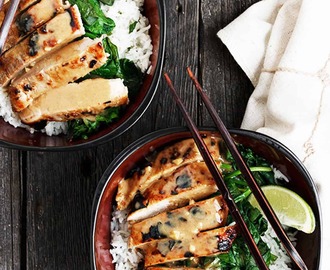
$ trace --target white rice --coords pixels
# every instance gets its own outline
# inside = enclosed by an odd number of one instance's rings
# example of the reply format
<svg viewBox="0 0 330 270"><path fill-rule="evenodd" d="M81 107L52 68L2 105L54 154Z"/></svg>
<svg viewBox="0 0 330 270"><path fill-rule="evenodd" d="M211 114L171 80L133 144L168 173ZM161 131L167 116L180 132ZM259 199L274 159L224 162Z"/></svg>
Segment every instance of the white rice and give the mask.
<svg viewBox="0 0 330 270"><path fill-rule="evenodd" d="M150 27L148 19L141 14L140 9L143 4L143 0L116 0L112 6L103 5L101 6L103 11L106 16L114 20L116 26L110 37L111 42L117 46L118 52L120 58L126 58L132 61L144 72L146 72L150 64L150 57L152 53L152 48L151 39L148 33ZM133 31L129 34L129 27L133 22L137 22Z"/></svg>
<svg viewBox="0 0 330 270"><path fill-rule="evenodd" d="M274 173L274 178L275 176L276 181L280 181L281 180L287 182L289 182L289 179L279 170L273 166L271 166L272 169Z"/></svg>
<svg viewBox="0 0 330 270"><path fill-rule="evenodd" d="M268 268L271 270L279 270L279 269L283 270L287 270L292 269L288 266L291 264L291 259L290 259L282 245L278 243L276 239L276 235L273 229L269 224L268 228L264 235L260 237L269 247L271 251L271 253L277 257L277 260ZM295 236L295 232L294 234L289 234L288 232L288 236L293 243L294 244L296 240Z"/></svg>
<svg viewBox="0 0 330 270"><path fill-rule="evenodd" d="M149 32L150 25L146 17L142 16L141 11L144 1L145 0L116 0L113 6L102 5L102 9L106 15L114 20L116 26L113 32L110 36L111 42L117 46L120 58L127 58L134 62L143 72L147 71L150 65L150 57L153 49ZM13 112L9 97L4 89L0 86L0 117L10 124L15 127L21 127L26 129L33 133L35 132L35 129L23 124L20 120L17 114ZM56 135L63 133L66 134L68 126L66 122L48 122L45 128L41 132L45 133L49 136ZM136 28L129 34L129 25L137 20Z"/></svg>
<svg viewBox="0 0 330 270"><path fill-rule="evenodd" d="M13 112L8 94L7 93L1 86L0 88L0 115L5 121L10 123L11 125L15 127L19 127L23 126L20 120L17 115Z"/></svg>
<svg viewBox="0 0 330 270"><path fill-rule="evenodd" d="M113 258L113 263L116 263L116 269L129 270L133 269L137 269L138 263L142 260L143 256L135 250L128 247L128 240L130 233L128 227L127 217L128 215L128 211L119 211L117 210L113 212L111 224L111 235L112 237L110 253L112 254Z"/></svg>

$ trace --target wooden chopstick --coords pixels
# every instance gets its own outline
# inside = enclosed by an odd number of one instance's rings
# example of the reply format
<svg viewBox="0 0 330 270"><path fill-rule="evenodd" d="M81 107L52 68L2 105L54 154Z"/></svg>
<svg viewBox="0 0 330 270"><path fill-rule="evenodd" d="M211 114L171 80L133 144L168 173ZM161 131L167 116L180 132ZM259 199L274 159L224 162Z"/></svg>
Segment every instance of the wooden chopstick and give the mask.
<svg viewBox="0 0 330 270"><path fill-rule="evenodd" d="M307 267L303 260L289 239L272 208L269 203L264 194L257 183L254 179L253 175L240 154L232 137L219 116L207 95L206 95L201 86L189 67L188 66L187 70L190 77L194 83L201 97L215 124L232 155L249 186L252 192L256 198L266 217L269 222L273 228L278 238L281 242L289 255L293 261L299 269L307 269Z"/></svg>
<svg viewBox="0 0 330 270"><path fill-rule="evenodd" d="M191 132L195 142L200 152L214 179L216 184L225 200L232 215L239 227L242 234L245 239L248 246L254 258L257 265L262 269L266 270L268 268L254 240L235 203L218 169L216 164L208 150L207 147L198 130L178 95L167 73L164 74L164 75L169 87L170 88L176 102L181 111L184 118Z"/></svg>
<svg viewBox="0 0 330 270"><path fill-rule="evenodd" d="M0 31L0 54L2 54L3 49L12 23L18 7L20 0L11 0L10 3L10 5L7 11L4 19L1 26Z"/></svg>
<svg viewBox="0 0 330 270"><path fill-rule="evenodd" d="M193 81L203 100L212 118L220 132L228 148L232 154L238 166L246 180L252 192L255 196L263 211L285 249L295 264L300 269L308 270L308 268L287 236L278 219L259 186L254 179L253 175L241 156L229 132L223 123L212 104L195 77L189 67L187 70L189 75ZM257 264L260 269L268 269L255 243L230 194L216 165L190 116L178 95L168 75L164 74L166 80L178 106L179 107L197 145L218 187L227 203L233 217L239 226L250 250Z"/></svg>

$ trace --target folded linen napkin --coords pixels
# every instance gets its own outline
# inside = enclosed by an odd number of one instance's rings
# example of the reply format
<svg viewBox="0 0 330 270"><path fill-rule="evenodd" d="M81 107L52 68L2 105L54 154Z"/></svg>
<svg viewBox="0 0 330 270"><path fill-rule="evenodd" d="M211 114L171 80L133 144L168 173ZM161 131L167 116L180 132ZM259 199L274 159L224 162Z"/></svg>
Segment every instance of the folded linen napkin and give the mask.
<svg viewBox="0 0 330 270"><path fill-rule="evenodd" d="M330 203L326 201L330 191L330 177L327 169L330 151L330 87L330 0L263 0L253 5L235 20L217 34L250 79L255 88L249 100L241 128L259 131L277 139L291 149L303 162L316 183L320 194L323 219L323 262L326 254L330 254L330 211L325 210Z"/></svg>

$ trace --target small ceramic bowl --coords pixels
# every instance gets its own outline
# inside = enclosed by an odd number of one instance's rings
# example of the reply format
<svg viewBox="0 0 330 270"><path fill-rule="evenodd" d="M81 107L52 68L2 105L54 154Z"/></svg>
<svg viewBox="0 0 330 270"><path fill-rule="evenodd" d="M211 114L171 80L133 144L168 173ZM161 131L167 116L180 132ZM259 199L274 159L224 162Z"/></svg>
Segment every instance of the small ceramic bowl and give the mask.
<svg viewBox="0 0 330 270"><path fill-rule="evenodd" d="M113 205L118 183L127 173L131 169L140 161L144 159L151 151L163 146L170 144L182 139L191 138L190 132L183 128L172 128L154 132L143 137L125 149L109 166L103 175L97 188L94 200L92 215L91 246L91 261L93 270L116 269L109 251L111 238L110 222ZM316 230L311 234L307 234L300 232L297 233L297 249L310 270L314 270L319 269L321 253L321 229L320 206L319 199L314 182L309 174L303 165L298 159L287 147L275 140L263 134L245 130L232 130L230 131L236 142L243 144L246 147L250 148L257 154L263 157L284 174L290 180L286 186L297 193L306 200L311 207L315 215L316 221ZM219 134L211 129L206 129L201 132L207 134Z"/></svg>
<svg viewBox="0 0 330 270"><path fill-rule="evenodd" d="M114 138L120 135L132 126L143 114L151 102L156 92L160 79L164 56L165 40L165 7L164 0L145 0L143 10L144 14L148 19L151 26L150 31L153 47L153 53L151 57L151 70L145 77L142 87L136 97L132 100L119 120L113 124L111 124L98 132L87 139L83 139L70 141L65 135L53 136L48 136L44 133L36 132L32 134L23 128L15 128L6 122L0 116L0 146L2 146L24 150L52 151L58 151L80 149L98 145Z"/></svg>

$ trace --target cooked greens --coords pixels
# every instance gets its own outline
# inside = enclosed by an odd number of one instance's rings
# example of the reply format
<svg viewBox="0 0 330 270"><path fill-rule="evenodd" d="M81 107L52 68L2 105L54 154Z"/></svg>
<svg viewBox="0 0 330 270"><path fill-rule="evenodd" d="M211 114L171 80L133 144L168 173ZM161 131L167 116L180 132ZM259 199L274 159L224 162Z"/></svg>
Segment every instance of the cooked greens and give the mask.
<svg viewBox="0 0 330 270"><path fill-rule="evenodd" d="M87 139L90 135L94 133L101 127L110 123L115 120L119 118L120 112L120 108L118 107L111 107L106 109L105 110L105 111L100 114L95 116L95 120L91 120L87 118L85 119L78 119L69 121L68 124L69 125L68 130L69 130L68 135L71 140L74 139L78 138Z"/></svg>
<svg viewBox="0 0 330 270"><path fill-rule="evenodd" d="M277 259L277 257L271 253L270 249L265 242L262 241L261 237L266 230L268 225L267 222L258 209L251 206L247 199L251 192L249 187L243 178L230 152L228 150L226 157L229 163L226 163L221 166L226 184L236 203L258 247L262 254L267 265L269 265ZM197 266L206 269L218 269L227 270L238 269L259 270L242 236L240 235L235 240L229 252L215 256L202 258ZM267 185L275 183L274 173L268 162L264 159L253 153L252 149L244 148L241 144L237 147L253 174L259 185ZM233 222L233 218L229 214L227 223L229 224ZM192 263L190 261L186 261L187 265Z"/></svg>
<svg viewBox="0 0 330 270"><path fill-rule="evenodd" d="M133 62L127 59L120 59L118 53L117 47L111 42L109 38L103 38L103 45L105 50L109 56L106 63L101 67L93 71L82 79L81 80L98 77L107 78L105 79L121 78L128 89L129 95L129 99L132 100L138 92L143 80L143 73ZM85 35L91 38L99 37L104 34L110 35L115 26L115 24L112 19L106 17L100 7L100 2L109 5L113 5L114 0L88 0L84 1L80 0L70 0L70 4L76 4L80 10L86 33ZM96 116L95 121L87 119L70 120L68 126L69 139L77 139L81 138L86 139L92 134L98 131L99 128L116 120L120 117L120 108L110 108L100 115ZM137 23L136 21L130 25L130 32L134 30Z"/></svg>
<svg viewBox="0 0 330 270"><path fill-rule="evenodd" d="M137 24L137 21L135 21L129 25L129 33L133 32Z"/></svg>
<svg viewBox="0 0 330 270"><path fill-rule="evenodd" d="M99 0L69 0L70 3L74 5L75 4L78 6L86 32L86 36L93 38L99 37L104 34L109 35L112 31L114 29L115 25L114 21L110 18L106 17L101 9ZM108 2L112 5L115 0L107 1L103 0L102 3Z"/></svg>
<svg viewBox="0 0 330 270"><path fill-rule="evenodd" d="M115 0L100 0L101 3L102 1L102 3L107 5L112 6Z"/></svg>
<svg viewBox="0 0 330 270"><path fill-rule="evenodd" d="M108 37L103 40L103 45L106 51L109 55L107 63L98 69L90 73L89 76L97 76L109 79L116 78L120 78L124 80L124 84L128 87L129 91L129 98L132 98L138 91L142 83L143 79L143 74L141 70L131 61L127 59L119 59L118 51L117 46L112 43Z"/></svg>

